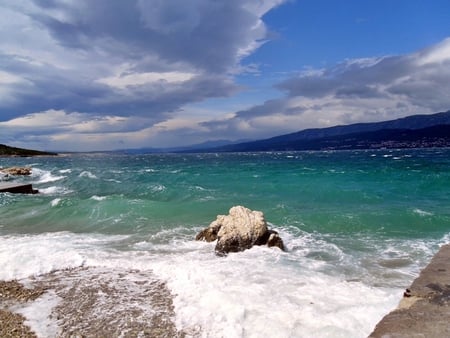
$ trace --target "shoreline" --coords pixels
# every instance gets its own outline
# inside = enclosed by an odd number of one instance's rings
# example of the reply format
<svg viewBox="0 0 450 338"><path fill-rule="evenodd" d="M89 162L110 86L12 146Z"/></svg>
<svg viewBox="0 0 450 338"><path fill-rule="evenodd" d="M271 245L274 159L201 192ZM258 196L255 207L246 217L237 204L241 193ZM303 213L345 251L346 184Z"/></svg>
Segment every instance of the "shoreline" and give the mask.
<svg viewBox="0 0 450 338"><path fill-rule="evenodd" d="M146 272L136 271L110 271L100 268L76 268L67 270L58 271L24 281L0 281L0 320L2 324L0 330L0 337L17 337L34 338L43 336L60 337L87 336L114 336L120 333L132 337L142 336L149 337L185 337L186 333L177 331L174 321L175 314L171 295L165 283Z"/></svg>
<svg viewBox="0 0 450 338"><path fill-rule="evenodd" d="M185 337L199 332L181 332L177 330L174 321L175 314L171 294L164 281L157 279L151 272L135 270L111 271L105 268L80 268L62 270L21 281L16 280L0 281L0 336L32 338L43 336L50 332L59 337L103 335L111 336L120 332L128 336L175 337ZM444 334L450 336L450 243L442 246L405 292L397 308L382 318L368 338L394 337L401 338L416 336L439 337ZM23 309L31 309L38 303L47 303L47 312L35 314L41 310L41 304L32 311ZM33 314L37 318L30 318L28 314ZM35 326L38 321L40 328Z"/></svg>
<svg viewBox="0 0 450 338"><path fill-rule="evenodd" d="M44 290L39 288L28 289L16 280L10 281L0 281L0 321L2 324L0 327L0 337L13 337L18 336L26 338L32 338L37 337L28 325L25 324L26 318L22 315L13 311L10 309L28 302L32 302L41 296L44 292Z"/></svg>

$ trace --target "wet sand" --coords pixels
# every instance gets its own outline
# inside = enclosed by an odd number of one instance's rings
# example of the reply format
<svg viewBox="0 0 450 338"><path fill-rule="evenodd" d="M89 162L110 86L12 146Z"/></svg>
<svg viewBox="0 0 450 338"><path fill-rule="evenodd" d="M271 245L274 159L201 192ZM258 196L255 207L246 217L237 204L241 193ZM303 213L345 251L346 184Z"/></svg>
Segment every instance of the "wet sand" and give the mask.
<svg viewBox="0 0 450 338"><path fill-rule="evenodd" d="M398 308L387 315L379 322L375 329L369 337L374 338L411 338L416 337L437 338L450 337L450 245L444 245L434 257L426 268L421 272L419 276L405 292Z"/></svg>

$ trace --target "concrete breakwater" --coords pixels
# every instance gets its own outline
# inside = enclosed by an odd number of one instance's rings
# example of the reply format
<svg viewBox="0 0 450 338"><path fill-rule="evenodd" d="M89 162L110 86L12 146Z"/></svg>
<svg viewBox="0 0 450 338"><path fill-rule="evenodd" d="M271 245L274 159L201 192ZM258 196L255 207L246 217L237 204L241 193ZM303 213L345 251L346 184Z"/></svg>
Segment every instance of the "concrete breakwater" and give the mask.
<svg viewBox="0 0 450 338"><path fill-rule="evenodd" d="M403 297L397 309L386 315L378 324L375 329L368 338L382 338L440 337L450 337L450 243L441 247L426 268L422 270L418 278L414 280L411 286L405 290Z"/></svg>
<svg viewBox="0 0 450 338"><path fill-rule="evenodd" d="M34 189L33 190L32 184L11 183L0 183L0 193L5 192L13 193L34 194L38 193L38 190Z"/></svg>

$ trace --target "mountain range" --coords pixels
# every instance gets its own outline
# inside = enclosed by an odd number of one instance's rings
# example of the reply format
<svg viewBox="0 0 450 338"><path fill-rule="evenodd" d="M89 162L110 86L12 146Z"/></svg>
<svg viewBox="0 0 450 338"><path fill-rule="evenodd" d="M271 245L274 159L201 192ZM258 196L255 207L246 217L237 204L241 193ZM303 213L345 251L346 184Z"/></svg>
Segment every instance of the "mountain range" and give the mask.
<svg viewBox="0 0 450 338"><path fill-rule="evenodd" d="M450 147L450 110L434 114L415 115L388 121L369 123L360 123L323 128L308 129L292 133L255 141L238 141L216 140L188 146L169 148L147 148L118 150L113 152L134 154L141 153L198 152L242 152L275 151L320 150L378 149L444 147ZM0 156L20 156L57 155L54 153L17 148L0 144Z"/></svg>
<svg viewBox="0 0 450 338"><path fill-rule="evenodd" d="M205 152L235 152L258 151L283 151L306 150L334 150L357 149L404 148L439 147L450 147L450 111L425 115L415 115L393 120L373 123L361 123L323 128L308 129L292 133L256 141L225 145L201 150Z"/></svg>

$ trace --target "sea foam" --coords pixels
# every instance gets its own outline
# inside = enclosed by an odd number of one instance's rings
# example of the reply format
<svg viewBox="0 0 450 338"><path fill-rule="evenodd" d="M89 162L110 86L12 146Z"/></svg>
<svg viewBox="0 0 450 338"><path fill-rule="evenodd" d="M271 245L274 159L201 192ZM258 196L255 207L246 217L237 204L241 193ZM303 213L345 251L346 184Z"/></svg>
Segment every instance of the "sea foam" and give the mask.
<svg viewBox="0 0 450 338"><path fill-rule="evenodd" d="M175 309L175 321L178 330L200 337L326 337L335 336L356 337L367 336L381 317L395 307L401 297L402 288L392 286L376 287L364 280L350 280L342 272L347 264L353 268L354 263L335 245L307 234L289 234L284 230L279 231L287 243L288 251L283 252L277 248L257 247L223 257L215 256L213 243L194 241L192 230L183 228L167 229L138 241L132 237L120 235L76 234L63 232L34 235L3 236L0 246L0 265L7 268L0 270L0 279L26 278L69 268L102 268L112 288L118 275L127 278L127 271L150 273L160 280L165 281L172 295ZM308 254L320 248L331 257L331 262L323 261L320 257ZM44 322L39 329L43 336L52 336L53 326ZM393 243L386 247L388 257L398 257L390 254L398 247ZM35 328L38 318L24 312ZM42 302L51 308L54 299L50 296ZM430 249L425 242L423 248L417 247L418 251ZM363 264L356 264L357 269L364 269ZM303 246L310 246L305 250L299 249ZM332 266L344 264L344 268Z"/></svg>
<svg viewBox="0 0 450 338"><path fill-rule="evenodd" d="M54 175L50 172L52 171L42 170L38 168L33 168L32 171L32 177L37 179L38 180L34 182L38 184L44 183L53 182L64 179L67 176L60 176Z"/></svg>

